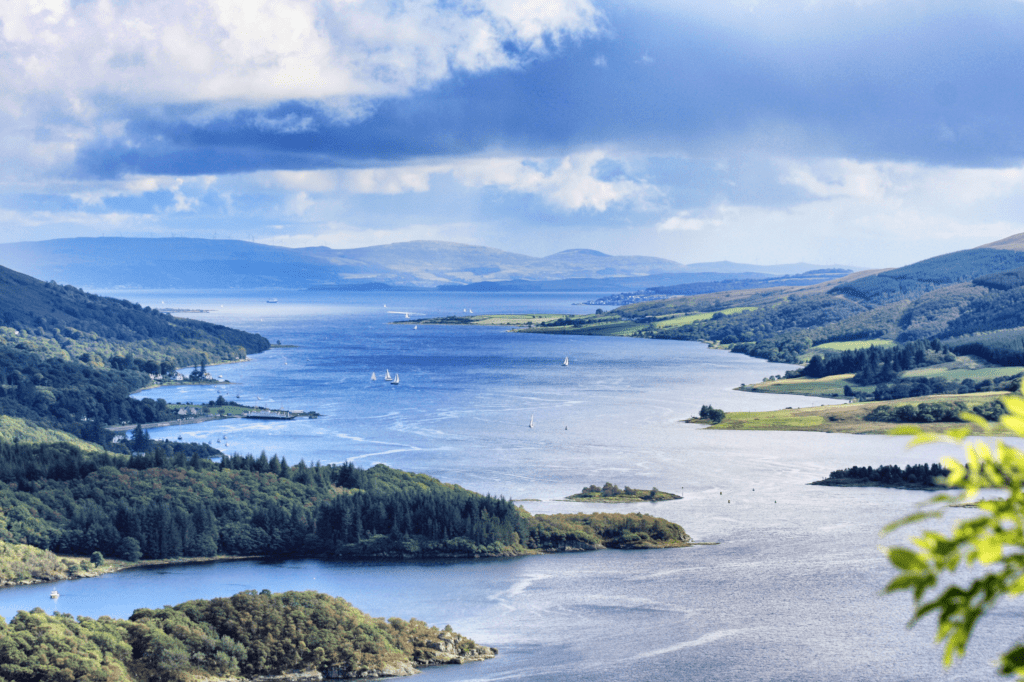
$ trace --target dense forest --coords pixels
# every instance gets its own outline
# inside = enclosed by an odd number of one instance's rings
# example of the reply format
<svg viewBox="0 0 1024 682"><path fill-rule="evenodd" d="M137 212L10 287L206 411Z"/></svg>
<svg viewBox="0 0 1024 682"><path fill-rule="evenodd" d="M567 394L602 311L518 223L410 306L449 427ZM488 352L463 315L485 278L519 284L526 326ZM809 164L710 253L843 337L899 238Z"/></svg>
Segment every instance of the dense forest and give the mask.
<svg viewBox="0 0 1024 682"><path fill-rule="evenodd" d="M886 465L875 468L855 466L847 469L837 470L830 473L829 478L814 483L817 485L848 485L852 484L900 487L919 487L928 488L942 486L938 480L950 473L944 466L934 464L905 465L902 469L897 465Z"/></svg>
<svg viewBox="0 0 1024 682"><path fill-rule="evenodd" d="M20 612L7 624L0 618L0 679L15 682L53 682L77 680L87 682L184 682L197 679L273 675L295 670L328 672L335 677L373 677L414 672L413 667L482 660L498 653L446 628L431 627L418 620L372 618L342 599L314 592L275 593L243 591L231 597L192 601L159 609L137 609L127 621L105 617L93 619L58 613L48 617L41 609Z"/></svg>
<svg viewBox="0 0 1024 682"><path fill-rule="evenodd" d="M70 444L0 444L0 517L0 541L28 544L61 553L87 555L94 551L127 559L225 555L295 555L345 557L367 556L512 555L533 551L683 544L689 539L681 527L647 515L609 515L590 521L529 514L506 499L482 495L420 475L397 471L380 464L366 471L350 465L290 464L276 457L231 456L214 463L197 455L169 454L159 445L145 455L85 454Z"/></svg>

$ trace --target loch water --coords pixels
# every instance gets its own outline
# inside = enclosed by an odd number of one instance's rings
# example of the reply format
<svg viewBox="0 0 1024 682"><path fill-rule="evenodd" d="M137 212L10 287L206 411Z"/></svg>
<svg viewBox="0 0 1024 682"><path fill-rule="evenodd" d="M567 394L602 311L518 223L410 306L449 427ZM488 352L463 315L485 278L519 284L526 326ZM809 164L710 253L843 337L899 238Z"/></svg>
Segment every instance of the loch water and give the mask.
<svg viewBox="0 0 1024 682"><path fill-rule="evenodd" d="M134 609L233 594L243 589L316 590L339 596L375 616L415 618L454 629L501 651L493 661L426 670L423 680L817 680L988 680L997 678L994 661L1022 632L1019 604L1007 603L980 624L966 660L944 670L931 619L907 630L911 610L908 596L881 594L893 573L879 548L906 536L880 537L881 528L928 497L922 492L806 485L846 466L930 462L957 451L933 445L908 451L904 438L810 433L712 431L681 422L707 404L728 410L765 410L821 404L823 399L738 392L732 388L791 368L686 342L508 333L504 328L389 324L402 319L463 313L592 312L579 294L358 293L329 291L119 291L110 294L160 308L203 309L193 317L258 332L285 345L241 363L211 367L231 385L159 388L144 393L172 401L207 402L220 394L245 404L318 411L320 419L281 422L226 420L151 430L153 437L209 442L227 452L280 454L290 461L379 463L432 476L480 492L515 498L533 513L604 511L653 513L679 523L697 540L719 544L657 551L606 551L501 559L404 562L238 561L132 570L91 579L56 583L59 599L48 598L53 584L0 589L0 616L36 607L79 615L127 617ZM606 482L683 493L683 500L597 507L558 501L588 485ZM382 381L385 369L402 377L397 387ZM948 520L973 513L955 508Z"/></svg>

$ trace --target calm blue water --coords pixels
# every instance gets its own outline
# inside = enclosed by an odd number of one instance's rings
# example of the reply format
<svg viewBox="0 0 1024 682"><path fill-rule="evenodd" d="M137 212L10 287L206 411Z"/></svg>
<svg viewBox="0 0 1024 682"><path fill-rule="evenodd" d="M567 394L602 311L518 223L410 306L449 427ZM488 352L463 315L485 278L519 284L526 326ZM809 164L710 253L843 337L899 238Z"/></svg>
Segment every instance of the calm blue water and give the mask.
<svg viewBox="0 0 1024 682"><path fill-rule="evenodd" d="M383 463L475 489L521 500L532 513L590 509L557 500L590 484L611 482L685 493L683 501L617 506L616 511L650 511L681 524L695 539L722 543L685 549L638 552L609 551L500 560L385 563L275 562L246 561L133 571L57 585L59 602L47 598L52 584L0 590L0 616L35 607L90 616L128 616L133 609L232 594L242 589L314 589L343 597L372 615L413 617L455 629L502 651L492 662L427 671L423 679L464 680L986 680L995 678L993 661L1017 636L1023 624L1018 609L1003 608L984 622L971 645L971 656L948 671L942 669L930 621L908 631L909 599L879 595L892 573L880 551L880 528L928 496L908 491L807 487L841 466L933 461L950 450L905 450L905 440L883 436L709 431L679 422L709 403L721 408L766 410L823 403L822 399L749 394L730 389L789 368L684 342L513 334L501 329L389 325L395 319L458 313L590 311L577 295L384 294L270 291L220 294L163 291L114 293L146 305L211 309L199 318L248 329L298 347L268 352L245 363L215 367L232 385L148 390L148 396L205 403L219 395L284 408L317 410L323 418L270 424L233 420L154 430L153 436L205 441L241 453L278 453L290 461ZM398 387L368 379L386 370L402 378Z"/></svg>

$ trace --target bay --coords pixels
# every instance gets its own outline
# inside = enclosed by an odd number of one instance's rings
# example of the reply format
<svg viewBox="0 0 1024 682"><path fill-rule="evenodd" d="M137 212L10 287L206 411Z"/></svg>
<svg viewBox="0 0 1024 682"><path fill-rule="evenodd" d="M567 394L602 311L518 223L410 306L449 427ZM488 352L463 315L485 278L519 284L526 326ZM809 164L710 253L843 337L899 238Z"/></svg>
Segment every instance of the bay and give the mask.
<svg viewBox="0 0 1024 682"><path fill-rule="evenodd" d="M204 403L219 396L281 408L315 410L324 416L278 423L229 420L152 430L153 437L205 441L232 452L280 454L290 461L381 463L519 501L531 512L642 511L678 522L697 540L721 543L683 549L633 552L607 551L495 560L414 562L239 561L135 570L57 585L59 600L49 600L50 585L0 589L0 616L37 607L80 615L128 617L133 609L232 594L243 589L314 589L342 597L375 616L415 618L454 629L502 651L494 661L428 671L423 680L683 680L987 680L996 677L992 662L1020 633L1020 612L1006 605L981 624L968 659L945 671L929 620L908 631L909 600L880 593L893 574L879 547L902 538L880 538L879 530L928 496L914 491L824 488L806 485L844 466L929 462L956 451L936 446L907 451L905 438L835 434L711 431L681 422L707 404L727 410L764 410L824 403L822 399L737 392L731 389L791 367L708 349L703 344L623 338L511 334L500 328L392 325L405 316L514 312L590 312L578 294L363 293L272 291L108 292L146 305L210 310L194 317L262 333L291 346L211 369L231 385L172 387L146 391L145 396ZM599 508L559 500L585 486L607 482L683 493L678 501ZM398 387L381 382L385 369L402 377ZM951 519L971 512L952 510Z"/></svg>

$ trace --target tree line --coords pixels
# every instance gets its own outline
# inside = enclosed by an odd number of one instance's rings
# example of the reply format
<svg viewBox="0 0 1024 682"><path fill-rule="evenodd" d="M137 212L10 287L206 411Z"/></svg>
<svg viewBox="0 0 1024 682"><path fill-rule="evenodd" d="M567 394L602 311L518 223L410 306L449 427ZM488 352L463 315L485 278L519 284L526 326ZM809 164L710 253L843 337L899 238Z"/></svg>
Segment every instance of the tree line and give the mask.
<svg viewBox="0 0 1024 682"><path fill-rule="evenodd" d="M949 471L940 464L907 464L902 469L897 465L886 465L875 468L855 466L845 469L833 471L829 474L829 479L859 479L884 484L901 485L899 484L931 486L939 485L935 480L949 475Z"/></svg>

